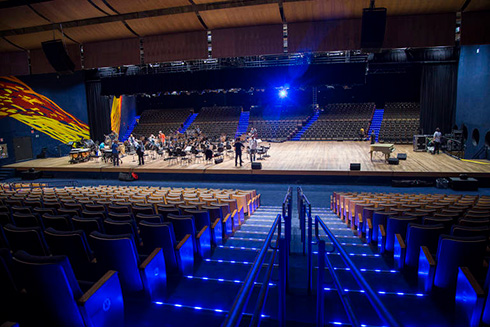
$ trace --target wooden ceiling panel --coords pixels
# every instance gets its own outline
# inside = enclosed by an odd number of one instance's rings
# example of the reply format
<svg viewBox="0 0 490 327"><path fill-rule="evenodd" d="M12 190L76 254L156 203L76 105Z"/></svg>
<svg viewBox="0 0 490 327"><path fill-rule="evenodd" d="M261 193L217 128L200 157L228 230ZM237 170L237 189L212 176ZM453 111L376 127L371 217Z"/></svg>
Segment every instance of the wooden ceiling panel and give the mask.
<svg viewBox="0 0 490 327"><path fill-rule="evenodd" d="M148 10L168 8L174 7L187 6L191 3L187 0L107 0L108 3L115 9L121 13L128 13Z"/></svg>
<svg viewBox="0 0 490 327"><path fill-rule="evenodd" d="M66 33L79 42L85 43L86 42L90 42L113 39L131 38L135 36L124 26L122 22L113 22L109 23L95 25L91 25L80 27L70 28L65 30Z"/></svg>
<svg viewBox="0 0 490 327"><path fill-rule="evenodd" d="M310 2L289 2L283 4L285 16L288 22L295 22L330 19L351 18L358 18L362 16L363 8L369 8L369 0L333 0L329 1L319 0L314 0ZM457 12L463 4L465 0L412 0L408 1L392 0L376 0L376 7L386 7L388 15L404 15L423 14L438 13ZM487 0L478 0L482 2Z"/></svg>
<svg viewBox="0 0 490 327"><path fill-rule="evenodd" d="M330 1L318 0L303 2L288 2L283 4L284 12L287 22L317 21L326 19L355 18L362 16L362 9L369 6L369 0L352 0L348 1L344 0L332 0Z"/></svg>
<svg viewBox="0 0 490 327"><path fill-rule="evenodd" d="M22 35L11 36L5 37L10 41L19 46L23 48L28 49L40 48L42 42L51 40L56 39L62 39L62 34L56 29L53 36L53 31L49 31ZM66 44L74 44L71 40L65 38L64 40Z"/></svg>
<svg viewBox="0 0 490 327"><path fill-rule="evenodd" d="M87 1L75 0L53 0L51 1L38 3L32 5L34 9L47 18L54 22L64 22L73 20L77 20L95 17L105 16L105 14L98 10Z"/></svg>
<svg viewBox="0 0 490 327"><path fill-rule="evenodd" d="M472 11L477 11L490 10L490 1L486 0L472 0L466 9L465 12Z"/></svg>
<svg viewBox="0 0 490 327"><path fill-rule="evenodd" d="M102 10L111 15L118 14L115 12L106 5L103 0L92 0L93 3Z"/></svg>
<svg viewBox="0 0 490 327"><path fill-rule="evenodd" d="M200 12L200 14L207 26L211 29L225 28L241 26L263 25L283 23L280 16L279 8L277 4L268 4L266 5L261 5L246 7L205 11Z"/></svg>
<svg viewBox="0 0 490 327"><path fill-rule="evenodd" d="M142 36L180 32L195 31L204 29L194 13L186 13L184 14L180 14L132 20L127 21L128 25L137 33Z"/></svg>
<svg viewBox="0 0 490 327"><path fill-rule="evenodd" d="M199 4L204 4L208 3L221 2L230 1L228 0L194 0L194 3Z"/></svg>
<svg viewBox="0 0 490 327"><path fill-rule="evenodd" d="M0 38L0 52L7 52L14 51L18 51L21 50L17 48L12 45L6 41L4 39Z"/></svg>
<svg viewBox="0 0 490 327"><path fill-rule="evenodd" d="M408 1L392 0L376 0L376 7L383 7L387 8L387 14L391 16L404 15L424 14L439 13L444 13L455 12L459 11L463 4L464 4L464 0L412 0Z"/></svg>
<svg viewBox="0 0 490 327"><path fill-rule="evenodd" d="M27 6L23 6L19 7L15 7L6 9L0 9L0 30L5 30L19 28L41 25L49 23L48 21L42 18Z"/></svg>

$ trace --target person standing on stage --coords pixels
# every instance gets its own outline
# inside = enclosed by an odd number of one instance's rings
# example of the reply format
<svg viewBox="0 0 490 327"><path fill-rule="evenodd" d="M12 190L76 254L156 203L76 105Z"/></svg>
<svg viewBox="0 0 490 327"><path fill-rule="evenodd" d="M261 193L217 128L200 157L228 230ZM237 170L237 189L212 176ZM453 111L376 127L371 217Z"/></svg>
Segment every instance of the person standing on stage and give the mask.
<svg viewBox="0 0 490 327"><path fill-rule="evenodd" d="M373 129L370 135L370 142L371 144L375 144L376 140L376 135L374 129Z"/></svg>
<svg viewBox="0 0 490 327"><path fill-rule="evenodd" d="M439 152L441 145L441 141L442 133L441 133L439 128L436 128L436 130L433 136L434 148L433 154L439 154Z"/></svg>
<svg viewBox="0 0 490 327"><path fill-rule="evenodd" d="M257 148L258 144L256 139L254 135L253 134L249 142L250 154L250 156L251 162L255 161L255 155L257 151Z"/></svg>
<svg viewBox="0 0 490 327"><path fill-rule="evenodd" d="M141 140L137 143L136 152L137 153L139 162L138 165L144 165L144 154L145 148L144 150L144 145Z"/></svg>
<svg viewBox="0 0 490 327"><path fill-rule="evenodd" d="M361 128L359 132L360 140L360 141L364 140L365 135L365 131L364 128Z"/></svg>
<svg viewBox="0 0 490 327"><path fill-rule="evenodd" d="M235 166L237 166L238 160L239 158L240 162L240 166L242 166L243 163L242 158L242 149L244 146L240 141L240 140L241 139L237 138L234 144L235 150Z"/></svg>
<svg viewBox="0 0 490 327"><path fill-rule="evenodd" d="M118 146L119 148L118 141L116 140L114 140L111 147L112 149L113 165L116 166L116 165L119 166L119 155Z"/></svg>
<svg viewBox="0 0 490 327"><path fill-rule="evenodd" d="M158 136L160 140L161 145L164 146L165 144L165 138L166 138L165 134L161 131L159 131L159 135Z"/></svg>

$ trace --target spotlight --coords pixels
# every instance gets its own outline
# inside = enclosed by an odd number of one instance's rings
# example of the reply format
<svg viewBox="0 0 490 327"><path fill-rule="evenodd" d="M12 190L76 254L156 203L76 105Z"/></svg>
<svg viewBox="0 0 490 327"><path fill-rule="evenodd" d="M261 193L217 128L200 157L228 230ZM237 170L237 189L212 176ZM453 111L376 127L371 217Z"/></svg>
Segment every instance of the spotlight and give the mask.
<svg viewBox="0 0 490 327"><path fill-rule="evenodd" d="M282 98L286 98L288 94L287 90L283 89L282 88L279 92L279 97Z"/></svg>

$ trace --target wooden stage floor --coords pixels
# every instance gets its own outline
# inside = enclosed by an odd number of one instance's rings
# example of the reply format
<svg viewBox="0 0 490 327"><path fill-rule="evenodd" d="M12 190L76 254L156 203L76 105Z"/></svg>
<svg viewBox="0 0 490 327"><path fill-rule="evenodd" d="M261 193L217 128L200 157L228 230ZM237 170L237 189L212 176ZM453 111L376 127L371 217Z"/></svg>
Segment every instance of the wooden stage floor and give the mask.
<svg viewBox="0 0 490 327"><path fill-rule="evenodd" d="M414 152L411 145L395 145L395 153L407 153L408 157L406 161L400 161L400 165L390 165L385 162L384 157L381 153L375 153L371 162L368 142L329 142L325 141L297 142L290 141L283 143L273 143L269 151L270 157L260 160L262 164L262 170L252 170L249 158L244 154L244 167L234 167L234 157L225 156L224 162L220 164L208 163L191 163L185 166L178 163L170 163L160 158L155 160L146 160L144 166L138 166L137 156L127 156L123 158L123 164L117 168L110 164L93 160L84 163L70 164L67 157L39 159L31 160L5 166L7 168L14 168L20 170L25 170L31 168L44 171L85 172L128 172L133 171L139 173L180 173L213 174L246 174L269 175L358 176L428 177L456 176L463 173L476 177L490 177L490 161L482 161L478 163L459 160L444 154L434 155L424 152ZM361 163L361 171L349 171L351 162Z"/></svg>

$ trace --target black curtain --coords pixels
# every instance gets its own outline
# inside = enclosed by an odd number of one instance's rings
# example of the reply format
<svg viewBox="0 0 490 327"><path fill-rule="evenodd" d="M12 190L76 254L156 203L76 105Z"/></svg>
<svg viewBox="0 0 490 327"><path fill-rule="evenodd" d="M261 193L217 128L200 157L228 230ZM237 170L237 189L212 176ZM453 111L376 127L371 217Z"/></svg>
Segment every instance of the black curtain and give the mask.
<svg viewBox="0 0 490 327"><path fill-rule="evenodd" d="M428 134L434 133L435 129L439 127L442 133L450 133L453 127L456 104L457 78L457 63L443 64L425 64L422 68L420 99L421 112L420 117L421 126L423 133Z"/></svg>
<svg viewBox="0 0 490 327"><path fill-rule="evenodd" d="M109 134L111 130L111 125L110 112L111 110L109 98L101 95L101 84L100 80L88 80L86 83L86 92L89 124L91 137L94 141L104 141L104 134Z"/></svg>

